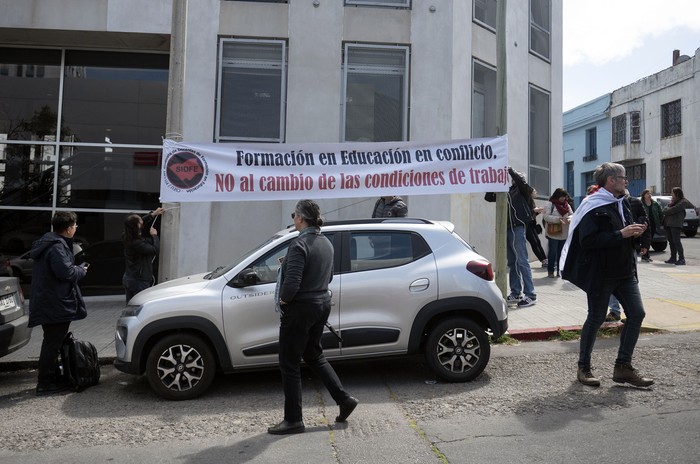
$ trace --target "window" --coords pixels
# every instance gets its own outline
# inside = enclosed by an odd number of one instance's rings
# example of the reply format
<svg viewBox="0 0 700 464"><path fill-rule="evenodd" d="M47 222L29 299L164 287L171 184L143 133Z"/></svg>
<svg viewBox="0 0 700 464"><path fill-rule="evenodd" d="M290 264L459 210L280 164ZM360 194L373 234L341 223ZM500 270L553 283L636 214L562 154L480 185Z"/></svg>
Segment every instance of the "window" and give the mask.
<svg viewBox="0 0 700 464"><path fill-rule="evenodd" d="M550 192L550 168L551 158L550 154L551 148L551 124L550 95L539 89L530 85L529 98L529 159L530 169L529 184L538 190L539 193L548 196Z"/></svg>
<svg viewBox="0 0 700 464"><path fill-rule="evenodd" d="M420 252L414 253L412 234L396 232L360 232L351 234L350 259L351 272L381 269L404 265L414 260L427 254L427 244Z"/></svg>
<svg viewBox="0 0 700 464"><path fill-rule="evenodd" d="M393 7L410 8L411 4L411 0L345 0L345 6L376 6Z"/></svg>
<svg viewBox="0 0 700 464"><path fill-rule="evenodd" d="M583 161L591 161L597 159L597 128L586 129L586 150L585 155Z"/></svg>
<svg viewBox="0 0 700 464"><path fill-rule="evenodd" d="M661 173L662 193L670 193L674 187L682 187L682 157L675 157L661 160Z"/></svg>
<svg viewBox="0 0 700 464"><path fill-rule="evenodd" d="M497 0L474 0L473 5L473 17L476 22L481 23L492 29L496 29L496 22Z"/></svg>
<svg viewBox="0 0 700 464"><path fill-rule="evenodd" d="M641 116L639 111L631 111L630 114L630 142L635 143L639 143L641 140L641 135L640 131L641 127Z"/></svg>
<svg viewBox="0 0 700 464"><path fill-rule="evenodd" d="M217 94L216 142L237 140L250 141L284 142L284 116L286 84L286 51L285 42L276 40L266 41L249 41L234 39L221 39L219 53L219 80Z"/></svg>
<svg viewBox="0 0 700 464"><path fill-rule="evenodd" d="M549 61L550 55L550 27L551 21L550 14L550 0L530 0L530 51Z"/></svg>
<svg viewBox="0 0 700 464"><path fill-rule="evenodd" d="M473 65L473 82L472 105L472 138L488 137L497 135L496 106L496 70L474 60Z"/></svg>
<svg viewBox="0 0 700 464"><path fill-rule="evenodd" d="M344 80L344 105L341 141L369 141L374 142L407 140L408 130L408 107L407 103L408 93L408 46L387 47L346 44L344 52L343 74Z"/></svg>
<svg viewBox="0 0 700 464"><path fill-rule="evenodd" d="M612 146L626 145L626 114L621 115L617 116L612 119Z"/></svg>
<svg viewBox="0 0 700 464"><path fill-rule="evenodd" d="M661 106L661 137L664 138L681 134L681 100L677 100Z"/></svg>

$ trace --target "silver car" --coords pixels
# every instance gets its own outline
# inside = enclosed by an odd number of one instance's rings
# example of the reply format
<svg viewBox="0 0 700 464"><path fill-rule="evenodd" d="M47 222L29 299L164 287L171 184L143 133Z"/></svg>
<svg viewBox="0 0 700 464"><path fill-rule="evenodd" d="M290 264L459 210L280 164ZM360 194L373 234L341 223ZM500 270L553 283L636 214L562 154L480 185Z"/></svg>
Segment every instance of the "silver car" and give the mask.
<svg viewBox="0 0 700 464"><path fill-rule="evenodd" d="M0 357L4 356L18 350L27 344L31 337L32 328L28 328L28 309L19 283L19 279L15 277L0 277Z"/></svg>
<svg viewBox="0 0 700 464"><path fill-rule="evenodd" d="M490 358L489 336L500 337L507 329L507 307L495 282L491 264L456 234L452 223L419 219L393 218L327 223L321 230L335 246L334 275L329 287L332 294L332 311L322 341L326 358L333 360L425 353L428 365L444 381L471 381L484 370ZM279 259L285 255L290 241L298 234L292 228L280 232L232 264L214 271L168 281L137 294L123 311L116 325L116 367L123 372L146 376L155 392L166 399L181 400L198 397L211 385L217 370L225 372L264 367L276 367L278 362L279 315L274 310L273 298Z"/></svg>

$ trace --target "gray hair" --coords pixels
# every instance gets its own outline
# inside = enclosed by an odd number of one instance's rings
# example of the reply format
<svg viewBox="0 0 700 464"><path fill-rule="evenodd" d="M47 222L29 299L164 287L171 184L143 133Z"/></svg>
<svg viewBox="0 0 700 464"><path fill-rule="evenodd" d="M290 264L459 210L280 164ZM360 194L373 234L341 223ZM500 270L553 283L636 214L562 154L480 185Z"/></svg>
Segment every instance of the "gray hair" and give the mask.
<svg viewBox="0 0 700 464"><path fill-rule="evenodd" d="M594 176L596 183L599 187L604 187L608 177L614 177L622 174L625 170L624 166L617 163L605 162L598 166L594 172Z"/></svg>

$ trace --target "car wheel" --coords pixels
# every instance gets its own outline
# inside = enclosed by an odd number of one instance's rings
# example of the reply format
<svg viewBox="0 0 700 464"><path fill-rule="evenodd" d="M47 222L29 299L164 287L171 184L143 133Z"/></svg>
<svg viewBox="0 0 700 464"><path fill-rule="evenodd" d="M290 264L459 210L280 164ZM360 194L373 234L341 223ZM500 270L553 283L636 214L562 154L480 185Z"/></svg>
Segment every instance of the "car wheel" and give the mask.
<svg viewBox="0 0 700 464"><path fill-rule="evenodd" d="M205 392L213 382L216 372L216 364L214 355L208 344L200 337L189 334L174 334L166 337L159 341L149 352L146 367L146 375L150 385L157 394L164 398L171 400L186 400L196 398Z"/></svg>
<svg viewBox="0 0 700 464"><path fill-rule="evenodd" d="M473 321L466 318L450 318L436 325L430 332L428 336L425 351L427 363L430 367L441 379L451 382L461 382L470 381L477 377L485 369L490 357L490 346L488 337L483 328Z"/></svg>
<svg viewBox="0 0 700 464"><path fill-rule="evenodd" d="M694 237L697 233L697 228L684 228L683 231L685 236L690 238Z"/></svg>
<svg viewBox="0 0 700 464"><path fill-rule="evenodd" d="M656 251L660 252L664 251L667 247L667 242L665 241L663 242L656 242L652 243L652 248Z"/></svg>

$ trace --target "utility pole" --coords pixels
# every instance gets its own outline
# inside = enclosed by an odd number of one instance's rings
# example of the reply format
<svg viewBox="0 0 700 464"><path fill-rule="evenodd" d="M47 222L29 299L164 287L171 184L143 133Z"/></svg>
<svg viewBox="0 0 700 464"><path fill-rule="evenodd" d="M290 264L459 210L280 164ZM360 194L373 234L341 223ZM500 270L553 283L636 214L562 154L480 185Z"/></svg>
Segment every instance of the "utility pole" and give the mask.
<svg viewBox="0 0 700 464"><path fill-rule="evenodd" d="M496 38L497 42L496 91L497 135L501 136L507 134L507 95L506 40L506 22L507 0L497 0ZM507 192L498 192L496 196L496 203L495 268L495 275L496 283L505 298L507 294L507 276L506 272L507 266Z"/></svg>
<svg viewBox="0 0 700 464"><path fill-rule="evenodd" d="M165 137L177 141L182 141L183 96L184 68L186 48L188 0L172 0L172 18L170 47L166 129ZM179 256L179 237L180 211L178 203L167 203L162 206L168 211L163 215L161 224L162 242L167 245L167 252L161 252L159 258L159 282L172 279L176 277L177 264Z"/></svg>

